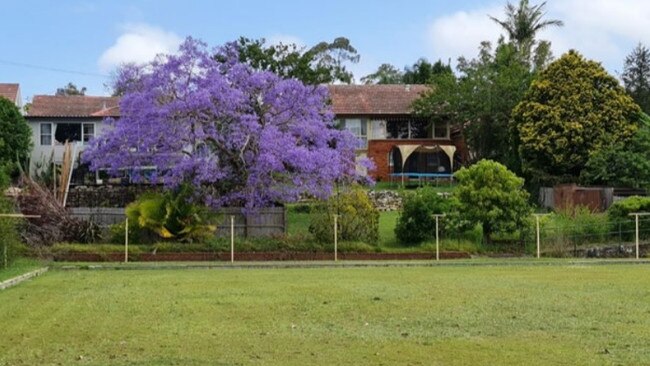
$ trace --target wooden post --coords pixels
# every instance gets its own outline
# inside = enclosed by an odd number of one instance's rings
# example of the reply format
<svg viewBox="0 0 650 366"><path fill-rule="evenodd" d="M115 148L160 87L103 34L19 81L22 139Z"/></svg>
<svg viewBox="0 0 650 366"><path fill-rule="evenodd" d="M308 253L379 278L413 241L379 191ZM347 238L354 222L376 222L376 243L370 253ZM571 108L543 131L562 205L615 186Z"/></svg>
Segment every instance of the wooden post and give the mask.
<svg viewBox="0 0 650 366"><path fill-rule="evenodd" d="M338 233L338 215L335 214L334 217L334 260L335 262L339 259L337 257Z"/></svg>
<svg viewBox="0 0 650 366"><path fill-rule="evenodd" d="M635 215L635 238L636 254L636 258L638 261L639 257L639 214Z"/></svg>
<svg viewBox="0 0 650 366"><path fill-rule="evenodd" d="M436 261L439 261L439 216L436 215L435 219L436 221Z"/></svg>
<svg viewBox="0 0 650 366"><path fill-rule="evenodd" d="M230 216L231 226L231 263L234 263L234 221L235 216L233 215Z"/></svg>
<svg viewBox="0 0 650 366"><path fill-rule="evenodd" d="M435 232L436 244L436 261L439 261L440 257L439 256L439 218L447 216L444 214L434 214L435 222L435 228L436 234Z"/></svg>
<svg viewBox="0 0 650 366"><path fill-rule="evenodd" d="M128 263L128 244L129 226L128 218L127 216L125 223L125 245L124 262L127 263Z"/></svg>
<svg viewBox="0 0 650 366"><path fill-rule="evenodd" d="M540 218L549 214L533 214L534 217L535 215L536 221L536 258L539 259L541 258L541 249L540 228Z"/></svg>
<svg viewBox="0 0 650 366"><path fill-rule="evenodd" d="M8 256L7 241L5 240L3 240L3 266L6 270L8 267Z"/></svg>
<svg viewBox="0 0 650 366"><path fill-rule="evenodd" d="M629 216L634 216L635 218L635 237L636 259L640 259L640 236L639 217L642 216L650 216L650 213L646 212L640 213L642 212L637 212L639 213L630 213Z"/></svg>

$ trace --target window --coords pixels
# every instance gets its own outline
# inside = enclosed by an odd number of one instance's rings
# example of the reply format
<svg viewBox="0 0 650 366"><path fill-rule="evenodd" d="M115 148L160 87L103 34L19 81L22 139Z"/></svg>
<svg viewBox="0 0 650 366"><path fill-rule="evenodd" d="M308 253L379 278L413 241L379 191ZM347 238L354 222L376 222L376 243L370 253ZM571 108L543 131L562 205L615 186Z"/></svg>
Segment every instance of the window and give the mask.
<svg viewBox="0 0 650 366"><path fill-rule="evenodd" d="M43 146L51 146L52 144L52 123L41 123L40 126L40 145Z"/></svg>
<svg viewBox="0 0 650 366"><path fill-rule="evenodd" d="M81 141L82 137L82 125L79 123L58 123L56 126L54 136L56 144L64 144L67 142Z"/></svg>
<svg viewBox="0 0 650 366"><path fill-rule="evenodd" d="M432 123L426 120L393 120L387 122L387 138L392 139L430 139L432 136Z"/></svg>
<svg viewBox="0 0 650 366"><path fill-rule="evenodd" d="M84 123L83 126L83 145L87 145L92 138L94 138L94 124L92 123Z"/></svg>
<svg viewBox="0 0 650 366"><path fill-rule="evenodd" d="M346 119L342 121L342 127L349 131L357 137L360 141L360 149L367 149L367 121L360 119Z"/></svg>
<svg viewBox="0 0 650 366"><path fill-rule="evenodd" d="M449 138L449 122L436 122L434 125L434 133L433 137L436 138Z"/></svg>

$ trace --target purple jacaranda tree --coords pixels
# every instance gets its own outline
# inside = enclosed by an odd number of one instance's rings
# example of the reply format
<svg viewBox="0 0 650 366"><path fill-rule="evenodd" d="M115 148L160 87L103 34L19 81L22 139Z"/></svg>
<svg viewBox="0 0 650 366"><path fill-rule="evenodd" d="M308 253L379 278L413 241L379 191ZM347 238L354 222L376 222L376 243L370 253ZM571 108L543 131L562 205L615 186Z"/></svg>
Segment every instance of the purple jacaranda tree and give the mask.
<svg viewBox="0 0 650 366"><path fill-rule="evenodd" d="M355 149L358 143L352 133L335 129L326 87L308 86L296 80L285 80L272 73L256 71L239 61L235 43L227 44L211 52L203 42L188 38L174 55L159 56L151 63L140 66L125 66L118 72L115 88L124 92L120 105L121 118L108 121L110 127L94 140L83 156L93 170L104 169L114 175L125 169L137 175L142 167L156 167L155 179L161 178L167 188L174 189L185 183L194 186L198 199L213 207L238 206L253 209L281 202L291 202L306 194L324 198L330 195L336 183L358 179L355 167Z"/></svg>

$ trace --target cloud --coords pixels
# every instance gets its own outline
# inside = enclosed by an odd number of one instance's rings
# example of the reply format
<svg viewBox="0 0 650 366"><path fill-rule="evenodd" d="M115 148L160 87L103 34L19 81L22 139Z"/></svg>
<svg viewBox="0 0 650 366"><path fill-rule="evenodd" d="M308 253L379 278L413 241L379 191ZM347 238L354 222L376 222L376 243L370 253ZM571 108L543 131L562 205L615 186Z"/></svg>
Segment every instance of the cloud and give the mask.
<svg viewBox="0 0 650 366"><path fill-rule="evenodd" d="M477 56L480 43L485 40L496 41L501 33L498 25L488 18L488 14L495 15L502 13L502 7L498 6L477 9L469 11L459 11L453 14L445 15L435 19L429 26L427 32L430 52L432 53L431 59L441 59L445 60L450 59L455 62L459 56L472 57Z"/></svg>
<svg viewBox="0 0 650 366"><path fill-rule="evenodd" d="M181 37L172 32L166 31L160 28L145 24L130 24L121 27L123 32L116 40L114 44L103 52L99 59L98 63L100 68L103 72L107 72L124 63L145 63L151 61L158 54L167 54L175 52L178 46L182 41Z"/></svg>
<svg viewBox="0 0 650 366"><path fill-rule="evenodd" d="M551 40L553 53L557 57L570 49L576 49L587 57L601 62L612 72L621 69L625 57L639 41L650 46L650 32L647 32L647 19L650 19L650 2L634 0L560 0L547 3L547 19L561 19L566 25L561 28L550 28L541 32L537 38ZM503 16L503 3L496 3L492 5L446 14L434 19L429 25L426 38L432 58L450 58L455 61L459 56L476 57L479 43L484 40L496 41L502 32L501 28L488 18L488 14L499 18Z"/></svg>

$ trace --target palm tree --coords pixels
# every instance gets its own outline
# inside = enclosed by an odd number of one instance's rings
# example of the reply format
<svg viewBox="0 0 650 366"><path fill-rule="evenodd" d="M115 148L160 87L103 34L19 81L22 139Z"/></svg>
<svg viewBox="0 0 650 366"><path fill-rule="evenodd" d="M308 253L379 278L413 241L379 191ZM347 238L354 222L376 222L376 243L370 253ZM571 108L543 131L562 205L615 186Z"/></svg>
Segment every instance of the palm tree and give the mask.
<svg viewBox="0 0 650 366"><path fill-rule="evenodd" d="M534 42L536 33L541 30L551 26L556 26L560 27L565 24L560 20L542 20L546 13L543 10L547 2L545 1L538 5L531 6L528 0L520 0L518 7L508 2L505 8L506 18L502 20L492 16L489 17L505 29L511 41L521 49L524 46L531 46Z"/></svg>

